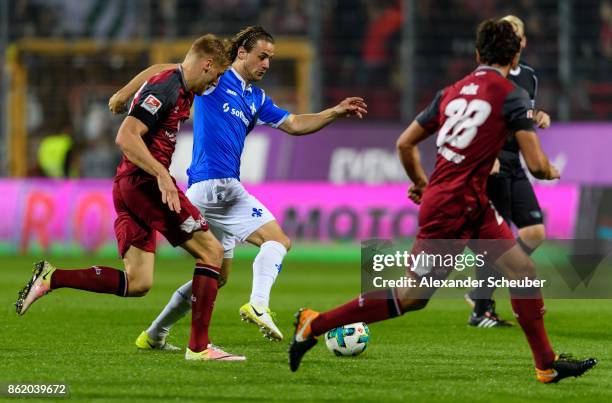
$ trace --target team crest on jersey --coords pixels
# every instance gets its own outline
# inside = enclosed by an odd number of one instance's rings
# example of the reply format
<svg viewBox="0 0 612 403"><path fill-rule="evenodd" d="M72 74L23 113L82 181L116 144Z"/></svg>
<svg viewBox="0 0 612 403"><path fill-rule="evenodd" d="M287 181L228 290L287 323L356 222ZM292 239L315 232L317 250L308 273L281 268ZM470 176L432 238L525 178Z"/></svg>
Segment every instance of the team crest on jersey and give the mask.
<svg viewBox="0 0 612 403"><path fill-rule="evenodd" d="M251 113L253 116L256 112L256 108L253 102L250 107Z"/></svg>
<svg viewBox="0 0 612 403"><path fill-rule="evenodd" d="M159 99L152 95L148 95L145 99L141 104L141 107L149 112L153 115L157 113L157 111L161 108L162 104L162 103Z"/></svg>

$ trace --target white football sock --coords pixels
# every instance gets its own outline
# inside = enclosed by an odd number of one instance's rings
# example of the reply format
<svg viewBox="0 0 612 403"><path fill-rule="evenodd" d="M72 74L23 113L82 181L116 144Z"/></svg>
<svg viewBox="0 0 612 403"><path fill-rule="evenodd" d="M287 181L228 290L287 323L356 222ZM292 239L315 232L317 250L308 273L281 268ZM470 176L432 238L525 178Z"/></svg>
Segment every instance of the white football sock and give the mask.
<svg viewBox="0 0 612 403"><path fill-rule="evenodd" d="M280 243L276 241L266 241L261 245L260 250L253 263L253 274L252 291L250 299L250 303L256 307L267 308L269 304L270 294L272 286L281 269L283 260L287 252L286 248Z"/></svg>
<svg viewBox="0 0 612 403"><path fill-rule="evenodd" d="M175 291L167 304L162 311L146 331L148 335L152 340L159 341L165 339L173 325L190 311L191 307L192 281L190 281L180 287Z"/></svg>

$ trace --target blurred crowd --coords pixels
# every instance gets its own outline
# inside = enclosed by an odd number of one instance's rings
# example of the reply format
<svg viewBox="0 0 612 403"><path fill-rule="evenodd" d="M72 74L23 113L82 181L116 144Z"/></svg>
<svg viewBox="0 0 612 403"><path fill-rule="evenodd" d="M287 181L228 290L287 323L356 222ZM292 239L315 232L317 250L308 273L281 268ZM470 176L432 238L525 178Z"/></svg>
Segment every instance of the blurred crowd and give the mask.
<svg viewBox="0 0 612 403"><path fill-rule="evenodd" d="M370 109L369 119L398 120L406 75L413 74L416 108L423 107L437 89L451 82L474 67L473 37L476 26L482 19L514 14L525 20L528 43L523 60L537 69L540 81L537 104L557 119L559 107L559 94L565 86L560 79L560 2L553 0L519 0L512 2L488 0L413 0L412 16L403 10L404 0L120 0L9 0L9 41L31 37L71 40L89 38L105 41L119 41L191 38L208 31L227 37L248 25L263 25L276 36L319 37L317 58L320 62L322 86L313 90L320 92L323 106L330 105L348 95L361 95L367 98ZM85 176L111 176L118 156L111 140L120 118L110 118L105 106L108 96L130 77L148 64L147 54L127 58L118 55L94 58L60 56L50 59L25 55L25 63L29 71L45 70L45 75L31 74L28 90L28 131L33 140L31 154L34 159L43 138L60 133L69 133L75 152L70 155L73 166L64 173ZM570 37L569 43L571 88L570 101L572 119L604 120L612 116L612 0L570 1ZM276 78L283 75L295 80L291 64L274 61L271 71L262 84L271 94L293 92L292 84ZM402 28L410 22L415 45L411 71L403 71L401 48ZM31 174L46 174L39 162L30 167Z"/></svg>

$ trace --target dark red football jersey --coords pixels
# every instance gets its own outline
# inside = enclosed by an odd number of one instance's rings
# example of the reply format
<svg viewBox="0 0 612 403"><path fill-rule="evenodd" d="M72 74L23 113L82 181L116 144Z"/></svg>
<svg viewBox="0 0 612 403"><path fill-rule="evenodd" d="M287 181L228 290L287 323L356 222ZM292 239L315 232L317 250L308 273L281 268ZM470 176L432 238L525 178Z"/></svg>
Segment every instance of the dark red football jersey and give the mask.
<svg viewBox="0 0 612 403"><path fill-rule="evenodd" d="M449 218L464 215L478 217L488 202L486 191L487 178L497 157L509 134L519 130L533 130L533 112L530 99L526 91L505 78L496 68L481 66L470 74L454 84L438 92L434 100L416 119L428 132L438 132L437 141L438 153L434 170L423 196L421 209L425 217L437 216L432 209Z"/></svg>
<svg viewBox="0 0 612 403"><path fill-rule="evenodd" d="M188 90L183 75L181 67L158 73L147 81L136 94L130 107L129 116L133 116L143 122L150 129L143 137L144 142L154 158L167 168L169 168L176 143L176 135L180 128L181 122L189 118L191 106L194 98L194 93ZM130 161L124 155L117 169L116 178L128 175L149 175Z"/></svg>

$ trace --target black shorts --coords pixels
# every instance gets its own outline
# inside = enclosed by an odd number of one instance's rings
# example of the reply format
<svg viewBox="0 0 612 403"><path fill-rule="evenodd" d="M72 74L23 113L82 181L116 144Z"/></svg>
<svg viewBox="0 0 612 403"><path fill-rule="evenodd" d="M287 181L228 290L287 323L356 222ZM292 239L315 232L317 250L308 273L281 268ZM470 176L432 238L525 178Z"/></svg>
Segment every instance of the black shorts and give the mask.
<svg viewBox="0 0 612 403"><path fill-rule="evenodd" d="M512 222L519 228L527 227L532 225L543 224L543 214L532 187L520 162L517 154L515 158L504 156L503 150L500 156L500 172L495 175L490 175L487 184L487 193L489 198L499 213L508 223Z"/></svg>

